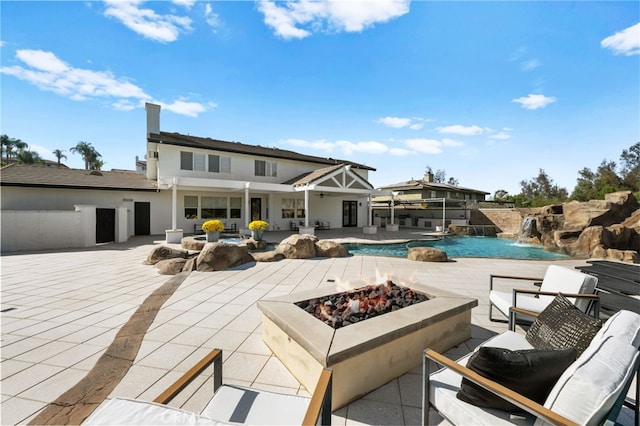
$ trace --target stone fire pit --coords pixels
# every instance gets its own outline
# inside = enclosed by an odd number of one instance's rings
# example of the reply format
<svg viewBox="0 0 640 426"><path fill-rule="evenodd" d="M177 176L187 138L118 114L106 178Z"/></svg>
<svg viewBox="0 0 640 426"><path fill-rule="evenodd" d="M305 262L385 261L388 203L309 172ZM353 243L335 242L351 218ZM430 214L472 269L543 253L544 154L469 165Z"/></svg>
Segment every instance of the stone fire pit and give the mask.
<svg viewBox="0 0 640 426"><path fill-rule="evenodd" d="M422 350L428 347L441 351L445 351L471 338L471 309L477 305L477 299L463 297L420 284L406 286L427 296L428 300L347 326L335 329L301 308L296 303L337 293L335 288L327 287L259 301L258 308L263 312L263 339L271 350L307 390L313 390L323 367L333 368L333 410L341 407L420 365L422 361Z"/></svg>

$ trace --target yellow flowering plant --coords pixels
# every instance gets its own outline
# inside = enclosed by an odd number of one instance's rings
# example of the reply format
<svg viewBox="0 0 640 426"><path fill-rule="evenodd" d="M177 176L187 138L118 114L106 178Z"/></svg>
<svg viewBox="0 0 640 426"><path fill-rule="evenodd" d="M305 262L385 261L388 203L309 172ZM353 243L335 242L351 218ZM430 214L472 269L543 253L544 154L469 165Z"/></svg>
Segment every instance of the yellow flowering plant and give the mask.
<svg viewBox="0 0 640 426"><path fill-rule="evenodd" d="M261 230L263 231L267 229L269 225L266 221L259 220L255 220L255 221L250 222L248 226L250 230Z"/></svg>
<svg viewBox="0 0 640 426"><path fill-rule="evenodd" d="M224 227L224 224L219 220L208 220L202 224L202 230L205 232L218 232L223 231Z"/></svg>

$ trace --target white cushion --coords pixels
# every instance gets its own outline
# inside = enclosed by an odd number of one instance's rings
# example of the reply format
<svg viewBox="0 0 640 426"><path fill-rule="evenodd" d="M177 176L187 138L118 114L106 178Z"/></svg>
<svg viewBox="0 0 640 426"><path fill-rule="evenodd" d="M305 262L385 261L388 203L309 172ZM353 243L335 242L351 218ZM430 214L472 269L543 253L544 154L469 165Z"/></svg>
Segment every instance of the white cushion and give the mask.
<svg viewBox="0 0 640 426"><path fill-rule="evenodd" d="M639 355L638 349L629 344L625 337L615 336L609 336L603 339L595 340L571 366L563 373L546 400L544 406L556 412L581 425L596 425L602 422L620 394L626 381L632 379L634 363ZM536 424L546 424L539 419Z"/></svg>
<svg viewBox="0 0 640 426"><path fill-rule="evenodd" d="M605 322L602 327L594 337L594 339L601 339L610 336L624 336L630 344L636 348L640 347L640 315L631 311L621 310L616 313Z"/></svg>
<svg viewBox="0 0 640 426"><path fill-rule="evenodd" d="M228 425L228 423L223 423L194 413L160 404L126 398L115 398L104 403L83 422L83 425L194 425Z"/></svg>
<svg viewBox="0 0 640 426"><path fill-rule="evenodd" d="M592 275L586 274L577 270L556 265L550 265L547 269L539 291L558 292L572 294L590 294L594 293L598 278ZM589 299L581 299L577 301L573 298L568 299L585 313L589 304ZM540 298L546 300L550 303L555 296L540 296Z"/></svg>
<svg viewBox="0 0 640 426"><path fill-rule="evenodd" d="M514 416L502 411L477 407L457 399L456 394L460 388L462 377L448 369L443 369L431 375L431 401L441 414L453 424L484 424L488 425L513 424L531 425L534 420L533 416ZM481 346L503 348L511 350L533 349L524 336L512 331L506 331L491 338L482 343L476 350ZM456 362L466 366L471 353Z"/></svg>
<svg viewBox="0 0 640 426"><path fill-rule="evenodd" d="M554 299L549 300L541 298L537 298L529 295L519 294L517 297L517 307L538 313L542 312L551 302ZM512 305L513 297L513 291L506 292L506 291L491 290L489 296L490 301L504 315L508 317L509 315L509 309Z"/></svg>
<svg viewBox="0 0 640 426"><path fill-rule="evenodd" d="M230 385L223 385L216 392L212 399L202 412L202 415L232 423L241 423L257 425L281 425L302 424L305 415L311 398L292 395L282 394Z"/></svg>
<svg viewBox="0 0 640 426"><path fill-rule="evenodd" d="M535 419L533 416L514 416L506 412L500 410L483 408L475 406L457 399L456 395L461 386L462 376L448 369L441 369L430 376L430 400L434 407L436 407L439 413L451 423L455 425L532 425ZM461 365L466 365L471 355L470 354L457 361Z"/></svg>

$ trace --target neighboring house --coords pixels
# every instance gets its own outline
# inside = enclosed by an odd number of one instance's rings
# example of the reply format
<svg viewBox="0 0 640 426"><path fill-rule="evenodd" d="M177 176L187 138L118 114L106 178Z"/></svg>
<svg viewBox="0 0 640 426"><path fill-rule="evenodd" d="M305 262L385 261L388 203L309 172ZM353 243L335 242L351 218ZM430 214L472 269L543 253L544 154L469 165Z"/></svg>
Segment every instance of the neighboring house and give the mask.
<svg viewBox="0 0 640 426"><path fill-rule="evenodd" d="M444 228L450 224L467 224L470 216L470 209L476 207L479 202L485 201L488 192L433 181L434 177L432 173L426 173L423 179L414 179L378 188L392 194L373 198L374 225L380 226L390 222L393 216L393 223L408 227L431 228L442 227L444 218Z"/></svg>
<svg viewBox="0 0 640 426"><path fill-rule="evenodd" d="M371 194L377 193L368 180L368 173L376 169L353 162L307 155L291 151L160 131L160 105L147 104L146 162L136 159L136 171L94 171L13 164L0 169L2 229L2 251L43 248L80 247L108 241L125 241L131 235L166 234L168 242L179 242L183 235L194 233L206 219L221 219L229 228L244 229L252 220L261 219L269 222L271 230L297 230L313 233L315 228L363 227L371 224Z"/></svg>

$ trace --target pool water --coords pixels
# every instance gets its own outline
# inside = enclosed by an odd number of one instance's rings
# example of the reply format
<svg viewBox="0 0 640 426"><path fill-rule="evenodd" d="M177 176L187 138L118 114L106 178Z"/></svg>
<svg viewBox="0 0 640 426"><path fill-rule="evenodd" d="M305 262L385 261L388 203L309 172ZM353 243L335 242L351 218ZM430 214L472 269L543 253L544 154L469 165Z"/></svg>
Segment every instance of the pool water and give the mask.
<svg viewBox="0 0 640 426"><path fill-rule="evenodd" d="M407 257L409 247L432 247L446 252L449 258L462 257L473 257L519 259L565 259L570 257L566 255L545 251L542 246L518 243L514 240L488 237L467 237L463 236L455 237L448 236L435 241L423 240L416 240L403 243L385 244L366 244L342 243L352 254L357 254L400 257Z"/></svg>

